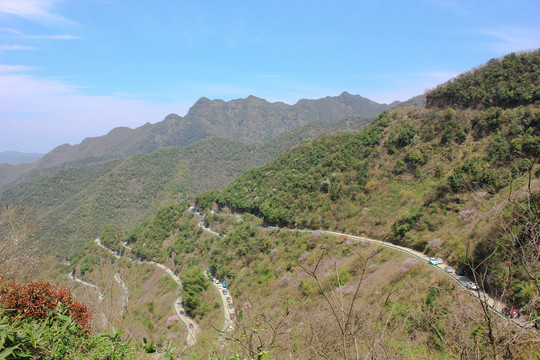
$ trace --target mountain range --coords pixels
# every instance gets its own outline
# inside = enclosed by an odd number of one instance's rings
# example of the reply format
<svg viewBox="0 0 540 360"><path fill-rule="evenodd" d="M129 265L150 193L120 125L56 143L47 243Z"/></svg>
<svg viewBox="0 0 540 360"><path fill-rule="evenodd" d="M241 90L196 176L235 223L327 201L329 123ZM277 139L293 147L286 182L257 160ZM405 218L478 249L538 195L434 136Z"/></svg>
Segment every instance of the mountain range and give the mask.
<svg viewBox="0 0 540 360"><path fill-rule="evenodd" d="M280 102L272 103L254 96L230 101L212 100L203 97L192 106L184 117L173 114L166 116L164 120L154 124L148 123L135 129L124 127L115 128L104 136L87 138L77 145L64 144L57 147L35 162L21 165L0 164L0 188L12 185L21 179L32 179L43 173L54 173L66 165L78 167L91 163L130 156L140 153L150 153L160 148L169 146L182 147L216 136L238 140L245 143L254 143L268 140L279 134L299 127L315 120L334 122L350 115L365 117L372 117L387 109L412 104L423 105L426 97L420 96L403 103L396 101L389 105L380 104L360 96L344 92L336 97L327 97L315 100L300 100L294 106Z"/></svg>
<svg viewBox="0 0 540 360"><path fill-rule="evenodd" d="M356 358L342 354L373 354L373 358L390 359L415 358L443 359L452 358L476 359L480 353L487 358L533 358L539 354L537 326L540 312L539 264L540 196L540 112L535 95L540 87L539 66L515 72L526 63L540 63L540 52L502 58L457 79L427 94L428 99L437 99L425 108L384 111L359 131L332 132L300 142L263 166L246 171L227 186L196 195L194 208L185 202L161 208L133 228L123 228L117 223L108 227L110 247L139 259L166 264L183 279L208 268L214 277L227 283L227 292L234 295L235 327L228 338L232 353L249 358L264 351L273 358ZM122 271L125 264L102 258L104 251L88 245L78 258L73 259L70 270L101 282L102 264L113 264L115 271ZM214 330L223 313L212 295L201 290L190 314L203 328ZM468 105L456 104L456 98L475 98L477 90L498 82L501 89L513 83L523 83L523 99L504 96L508 101L499 103L496 94L486 94L483 104L498 104L480 109L475 101ZM151 334L159 342L159 320L152 309L132 305L140 335ZM202 354L220 352L221 342L211 340L189 350ZM440 257L444 267L427 262L431 257ZM500 80L497 69L504 69L509 78ZM139 285L134 270L124 273ZM184 299L193 300L193 295L180 292ZM192 149L209 149L198 142ZM510 319L513 311L523 319ZM206 179L203 172L193 178ZM262 339L254 346L253 338ZM134 289L132 298L140 297ZM212 177L220 172L212 169ZM141 156L137 162L146 164Z"/></svg>
<svg viewBox="0 0 540 360"><path fill-rule="evenodd" d="M192 328L190 323L171 325L172 304L190 304L189 316L202 329L189 353L201 358L216 355L220 358L360 358L400 359L404 357L437 359L458 358L533 358L540 353L537 340L540 309L539 227L540 221L540 50L494 60L426 93L428 107L395 109L404 104L393 104L374 118L352 116L336 121L313 121L256 143L242 138L243 126L252 123L251 111L234 109L247 101L266 106L264 100L253 98L224 102L201 99L190 111L200 115L190 134L205 138L182 148L176 145L109 161L79 160L33 179L21 181L0 193L1 202L26 204L29 217L41 226L30 238L49 250L48 263L34 277L56 276L56 280L76 287L77 295L92 300L104 329L120 318L130 333L157 343L181 344ZM203 274L209 274L227 287L219 292L231 295L225 303L212 287L189 290L195 274L208 285ZM210 136L206 131L234 120L230 131L240 138ZM219 333L225 311L234 310L234 325ZM182 279L183 291L161 271L164 266ZM173 128L186 118L173 116L163 123ZM255 136L267 117L256 117L259 125L252 128ZM114 254L93 242L99 236ZM440 257L444 267L433 264L430 257ZM170 133L164 130L159 144L164 144ZM350 95L342 93L342 106ZM76 277L88 285L73 283ZM282 116L283 125L291 119Z"/></svg>
<svg viewBox="0 0 540 360"><path fill-rule="evenodd" d="M0 201L25 204L29 213L40 225L36 233L43 250L63 256L73 255L106 224L113 223L128 226L140 221L160 207L184 199L191 199L202 191L225 186L248 169L266 164L291 146L322 134L336 131L359 130L369 122L371 118L348 117L333 123L315 121L291 131L282 133L267 141L253 144L247 144L234 139L215 137L195 143L183 148L171 146L159 149L149 154L138 154L125 158L92 163L80 167L66 166L55 173L45 173L36 178L21 181L0 193ZM58 242L59 237L64 241Z"/></svg>

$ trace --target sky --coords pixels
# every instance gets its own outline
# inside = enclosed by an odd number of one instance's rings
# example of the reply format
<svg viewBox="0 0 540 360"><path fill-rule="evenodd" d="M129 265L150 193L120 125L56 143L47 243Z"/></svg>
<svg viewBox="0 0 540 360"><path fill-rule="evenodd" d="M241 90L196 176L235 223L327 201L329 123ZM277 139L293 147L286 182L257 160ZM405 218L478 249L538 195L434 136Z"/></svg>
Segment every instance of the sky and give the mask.
<svg viewBox="0 0 540 360"><path fill-rule="evenodd" d="M360 0L215 1L153 0L0 0L0 151L47 152L64 143L77 144L87 137L100 136L119 126L138 127L148 122L157 123L170 113L184 115L200 97L228 100L256 96L272 102L279 101L292 104L303 98L312 99L338 95L345 90L381 103L406 100L490 60L512 52L537 49L540 45L540 0L410 0L406 1Z"/></svg>

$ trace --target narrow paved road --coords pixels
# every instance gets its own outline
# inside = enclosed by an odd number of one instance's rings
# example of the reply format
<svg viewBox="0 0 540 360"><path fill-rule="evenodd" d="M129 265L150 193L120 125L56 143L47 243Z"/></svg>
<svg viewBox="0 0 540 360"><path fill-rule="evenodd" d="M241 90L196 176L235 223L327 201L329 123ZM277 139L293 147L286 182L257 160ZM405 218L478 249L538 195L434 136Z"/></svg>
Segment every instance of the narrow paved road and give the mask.
<svg viewBox="0 0 540 360"><path fill-rule="evenodd" d="M123 288L122 298L121 313L123 314L126 312L128 299L128 288L126 284L122 279L120 273L116 273L114 277L115 281Z"/></svg>
<svg viewBox="0 0 540 360"><path fill-rule="evenodd" d="M187 329L186 341L186 345L190 347L196 344L197 334L199 333L200 329L199 325L191 318L187 314L183 305L182 298L178 297L175 301L173 306L176 314L185 325ZM123 258L128 259L130 261L134 262L151 264L157 266L163 270L168 274L181 286L182 286L181 280L171 269L164 265L153 261L134 260L134 259L124 256ZM101 242L100 237L95 240L96 244L101 247L108 251L115 257L118 259L123 257L121 256L112 250L104 246ZM123 244L126 248L130 249L127 244Z"/></svg>
<svg viewBox="0 0 540 360"><path fill-rule="evenodd" d="M492 297L479 287L475 290L469 289L467 283L477 283L467 277L448 272L444 270L448 265L444 260L442 264L432 265L463 287L463 290L474 296L484 303L488 305L488 308L497 314L506 319L513 322L519 326L525 328L534 328L534 321L528 321L523 317L517 319L505 317L502 312L506 305L502 302ZM313 232L317 232L334 236L343 236L353 240L373 243L407 253L421 259L429 264L430 257L421 252L405 247L362 236L358 236L334 231L282 228L282 230L290 231ZM224 236L217 233L208 228L204 227L204 221L205 215L200 213L192 206L189 211L204 218L199 225L204 230L219 236ZM277 227L269 226L270 227L260 226L261 229L274 230L278 229ZM216 214L222 216L232 216L235 214Z"/></svg>
<svg viewBox="0 0 540 360"><path fill-rule="evenodd" d="M224 323L221 331L233 331L235 323L234 318L236 316L235 309L234 301L229 288L225 289L219 286L220 282L218 281L216 284L216 279L211 277L211 276L205 268L204 274L211 282L218 292L220 296L222 302L222 306L224 317ZM218 233L204 226L205 215L200 213L196 210L194 206L192 206L188 209L192 213L198 215L202 217L202 221L200 221L197 225L205 231L210 233L216 236L223 237L225 236ZM227 290L225 295L223 290ZM226 300L229 298L229 301Z"/></svg>
<svg viewBox="0 0 540 360"><path fill-rule="evenodd" d="M235 307L232 295L230 294L230 290L227 288L223 288L223 286L220 286L221 282L216 279L211 277L207 270L204 271L205 276L209 279L218 292L222 302L222 306L224 318L224 322L222 327L222 331L233 331L235 323L234 319L235 313ZM226 293L223 293L225 289ZM226 299L229 298L229 301Z"/></svg>
<svg viewBox="0 0 540 360"><path fill-rule="evenodd" d="M66 275L69 279L78 282L90 287L96 292L98 293L100 302L101 301L103 301L104 297L105 297L103 293L100 292L99 288L95 285L82 279L75 276L74 272L72 272Z"/></svg>
<svg viewBox="0 0 540 360"><path fill-rule="evenodd" d="M449 273L443 269L449 265L443 261L443 264L436 265L432 265L463 287L463 289L487 304L490 309L502 317L515 323L521 327L531 328L534 326L533 322L529 322L522 317L517 319L505 317L502 313L503 308L507 305L491 297L491 296L479 288L476 290L472 290L468 289L466 284L473 281L467 277ZM358 241L373 243L407 253L416 257L428 263L429 264L430 257L423 253L409 248L362 236L351 235L344 233L326 230L310 230L302 229L280 228L283 230L290 231L313 232L317 232L334 236L341 236ZM279 228L274 227L265 227L261 226L262 229L275 230Z"/></svg>

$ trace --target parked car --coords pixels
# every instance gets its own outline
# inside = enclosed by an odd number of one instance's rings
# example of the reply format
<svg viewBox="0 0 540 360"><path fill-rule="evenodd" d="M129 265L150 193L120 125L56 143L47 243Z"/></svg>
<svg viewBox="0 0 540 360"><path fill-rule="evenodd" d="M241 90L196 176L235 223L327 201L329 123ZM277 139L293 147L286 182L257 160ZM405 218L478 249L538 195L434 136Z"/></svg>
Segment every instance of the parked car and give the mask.
<svg viewBox="0 0 540 360"><path fill-rule="evenodd" d="M478 290L478 287L476 283L472 282L468 282L466 285L467 288L471 290Z"/></svg>
<svg viewBox="0 0 540 360"><path fill-rule="evenodd" d="M435 259L437 262L437 264L443 264L443 262L442 258L435 258Z"/></svg>
<svg viewBox="0 0 540 360"><path fill-rule="evenodd" d="M448 273L453 273L454 271L454 269L450 266L446 266L444 270Z"/></svg>
<svg viewBox="0 0 540 360"><path fill-rule="evenodd" d="M184 315L184 311L181 310L179 313L180 315Z"/></svg>
<svg viewBox="0 0 540 360"><path fill-rule="evenodd" d="M457 268L459 269L456 269L455 273L460 276L466 275L465 274L465 273L463 269Z"/></svg>
<svg viewBox="0 0 540 360"><path fill-rule="evenodd" d="M223 288L226 288L227 287L226 282L223 282L222 284Z"/></svg>
<svg viewBox="0 0 540 360"><path fill-rule="evenodd" d="M233 310L234 309L234 305L231 303L229 303L229 309Z"/></svg>
<svg viewBox="0 0 540 360"><path fill-rule="evenodd" d="M230 297L227 297L226 300L228 303L232 303L230 302L232 301Z"/></svg>
<svg viewBox="0 0 540 360"><path fill-rule="evenodd" d="M438 260L435 258L430 258L429 260L429 264L434 265L438 265Z"/></svg>
<svg viewBox="0 0 540 360"><path fill-rule="evenodd" d="M223 295L227 295L228 294L227 290L223 289L222 291Z"/></svg>
<svg viewBox="0 0 540 360"><path fill-rule="evenodd" d="M218 289L222 289L222 284L220 283L217 284L218 288Z"/></svg>
<svg viewBox="0 0 540 360"><path fill-rule="evenodd" d="M519 311L515 308L513 307L508 306L504 307L502 311L503 315L512 318L519 318L521 315Z"/></svg>

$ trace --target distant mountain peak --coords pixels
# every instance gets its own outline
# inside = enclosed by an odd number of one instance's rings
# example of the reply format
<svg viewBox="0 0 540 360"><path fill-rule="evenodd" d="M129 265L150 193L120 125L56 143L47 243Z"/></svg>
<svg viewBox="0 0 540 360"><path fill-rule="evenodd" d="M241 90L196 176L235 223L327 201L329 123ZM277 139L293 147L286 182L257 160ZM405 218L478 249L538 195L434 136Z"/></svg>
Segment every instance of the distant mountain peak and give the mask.
<svg viewBox="0 0 540 360"><path fill-rule="evenodd" d="M181 117L174 113L168 114L162 122L148 123L135 129L123 127L115 128L105 136L87 138L77 145L67 145L58 147L30 166L18 169L0 170L0 186L17 181L30 167L34 170L30 176L35 176L45 169L59 169L66 164L73 166L82 166L88 163L126 157L139 153L150 153L162 147L184 147L198 141L217 136L235 139L247 143L252 143L266 141L283 132L291 130L315 120L330 122L336 122L347 116L372 117L387 109L388 105L382 105L357 95L344 91L338 96L307 100L300 100L294 105L279 102L271 103L266 100L253 95L243 98L227 101L202 97L191 107L185 116Z"/></svg>

